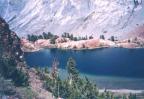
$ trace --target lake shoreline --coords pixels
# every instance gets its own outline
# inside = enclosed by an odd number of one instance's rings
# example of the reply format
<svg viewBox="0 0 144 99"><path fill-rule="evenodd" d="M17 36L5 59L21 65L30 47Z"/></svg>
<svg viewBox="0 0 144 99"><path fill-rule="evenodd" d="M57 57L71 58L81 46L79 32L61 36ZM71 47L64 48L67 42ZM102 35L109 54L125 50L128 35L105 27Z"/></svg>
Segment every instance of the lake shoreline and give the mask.
<svg viewBox="0 0 144 99"><path fill-rule="evenodd" d="M140 94L144 93L144 90L138 90L124 89L99 89L100 94L101 93L107 91L114 93L121 94Z"/></svg>
<svg viewBox="0 0 144 99"><path fill-rule="evenodd" d="M31 42L26 39L22 39L21 42L22 42L21 45L22 45L21 48L23 51L24 52L34 52L39 51L43 49L51 49L55 48L63 50L74 50L78 51L83 50L91 50L95 49L108 48L118 48L135 49L144 48L144 46L141 45L143 44L139 44L139 42L144 43L144 40L140 38L139 38L136 43L136 41L132 39L130 43L129 40L116 41L116 42L108 40L98 39L94 38L96 39L85 40L77 41L71 41L69 40L65 42L60 42L58 41L59 39L57 41L55 44L51 44L50 41L51 40L46 40L42 39L38 40L35 42Z"/></svg>

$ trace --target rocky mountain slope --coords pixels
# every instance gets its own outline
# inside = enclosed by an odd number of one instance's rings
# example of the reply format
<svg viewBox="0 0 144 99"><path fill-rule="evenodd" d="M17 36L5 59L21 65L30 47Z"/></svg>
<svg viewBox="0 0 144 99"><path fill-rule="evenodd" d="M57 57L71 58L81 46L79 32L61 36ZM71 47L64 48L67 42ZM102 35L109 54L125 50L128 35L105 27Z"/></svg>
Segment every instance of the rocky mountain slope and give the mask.
<svg viewBox="0 0 144 99"><path fill-rule="evenodd" d="M30 69L28 69L27 65L24 60L23 57L23 52L21 49L21 41L17 34L9 29L9 25L5 22L5 20L0 17L0 77L2 76L6 79L10 79L10 81L11 81L15 84L14 89L16 86L16 92L15 92L11 95L14 95L8 98L15 99L30 99L32 98L28 98L29 94L23 94L25 93L32 90L32 93L36 93L36 95L34 95L30 93L33 98L34 99L53 99L52 94L43 88L43 82L37 74L36 70L34 68L33 71ZM23 91L21 87L25 88L29 87L29 89ZM0 87L0 89L0 94L2 91ZM10 92L10 90L7 91ZM5 90L7 90L6 88Z"/></svg>
<svg viewBox="0 0 144 99"><path fill-rule="evenodd" d="M99 37L99 35L103 34L104 33L106 37L110 37L112 35L117 36L121 38L132 36L131 34L134 30L140 28L138 27L143 26L144 20L144 16L143 14L144 8L143 0L0 0L0 15L5 18L10 25L10 28L20 34L17 35L24 36L28 34L35 34L45 32L51 32L55 34L61 35L61 33L65 32L69 32L74 34L77 35L93 35ZM141 32L137 32L134 34L139 34L143 33L143 31Z"/></svg>
<svg viewBox="0 0 144 99"><path fill-rule="evenodd" d="M4 19L0 18L0 53L1 53L0 55L3 57L14 58L16 62L16 63L24 61L23 60L23 53L21 49L21 43L19 38L15 32L14 32L9 29L9 25L6 23Z"/></svg>

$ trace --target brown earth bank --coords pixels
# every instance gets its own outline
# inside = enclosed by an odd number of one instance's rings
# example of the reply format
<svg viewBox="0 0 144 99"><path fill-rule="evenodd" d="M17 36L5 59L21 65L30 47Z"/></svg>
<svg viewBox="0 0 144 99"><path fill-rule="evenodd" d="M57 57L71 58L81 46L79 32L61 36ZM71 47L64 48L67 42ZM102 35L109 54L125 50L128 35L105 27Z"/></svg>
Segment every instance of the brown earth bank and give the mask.
<svg viewBox="0 0 144 99"><path fill-rule="evenodd" d="M144 39L139 37L136 37L128 39L117 41L113 41L109 40L99 39L95 38L87 40L73 41L68 38L64 38L60 37L56 39L56 43L55 44L51 44L50 41L50 39L40 39L34 42L28 41L28 40L23 38L22 40L21 38L21 41L22 47L21 47L24 52L31 52L38 51L45 48L53 48L64 49L81 50L88 49L105 48L119 47L122 48L143 48L144 46Z"/></svg>

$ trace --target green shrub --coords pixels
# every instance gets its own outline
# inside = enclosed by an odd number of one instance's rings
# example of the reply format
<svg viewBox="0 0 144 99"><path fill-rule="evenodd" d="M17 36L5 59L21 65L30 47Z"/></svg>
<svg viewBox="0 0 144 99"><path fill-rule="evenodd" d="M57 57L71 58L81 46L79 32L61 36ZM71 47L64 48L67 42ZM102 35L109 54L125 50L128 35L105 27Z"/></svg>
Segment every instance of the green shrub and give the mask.
<svg viewBox="0 0 144 99"><path fill-rule="evenodd" d="M11 79L14 83L16 86L27 86L28 84L28 76L20 70L16 68L18 67L15 66L17 66L14 59L10 58L4 58L0 60L0 66L1 70L0 68L0 73L3 77L7 79Z"/></svg>

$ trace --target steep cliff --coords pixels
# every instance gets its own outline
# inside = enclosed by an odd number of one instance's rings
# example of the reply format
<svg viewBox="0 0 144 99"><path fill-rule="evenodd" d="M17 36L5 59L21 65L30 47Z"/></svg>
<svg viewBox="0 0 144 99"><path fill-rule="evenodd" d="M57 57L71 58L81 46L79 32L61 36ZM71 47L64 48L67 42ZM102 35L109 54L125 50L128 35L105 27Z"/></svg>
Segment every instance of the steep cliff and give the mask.
<svg viewBox="0 0 144 99"><path fill-rule="evenodd" d="M61 35L61 33L65 32L69 32L74 34L77 35L93 35L99 37L99 35L103 34L107 37L110 37L112 35L116 36L120 38L126 38L130 37L132 32L138 27L143 25L144 21L144 16L143 14L144 8L143 0L1 0L0 3L0 11L1 11L0 15L4 17L10 25L10 28L18 33L19 36L24 36L28 34L35 34L45 32L52 32L52 33Z"/></svg>

